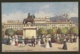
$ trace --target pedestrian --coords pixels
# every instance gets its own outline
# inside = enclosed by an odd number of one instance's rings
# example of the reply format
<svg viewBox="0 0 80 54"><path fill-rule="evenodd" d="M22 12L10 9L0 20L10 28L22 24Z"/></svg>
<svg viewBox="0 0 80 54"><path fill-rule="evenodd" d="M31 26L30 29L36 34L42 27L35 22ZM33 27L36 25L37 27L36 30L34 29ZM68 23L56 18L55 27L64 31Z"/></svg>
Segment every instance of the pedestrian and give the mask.
<svg viewBox="0 0 80 54"><path fill-rule="evenodd" d="M22 43L23 48L25 45L23 40Z"/></svg>
<svg viewBox="0 0 80 54"><path fill-rule="evenodd" d="M36 40L36 45L38 45L38 37Z"/></svg>
<svg viewBox="0 0 80 54"><path fill-rule="evenodd" d="M72 44L73 40L73 36L70 36L70 41Z"/></svg>
<svg viewBox="0 0 80 54"><path fill-rule="evenodd" d="M72 43L74 40L74 35L72 35Z"/></svg>
<svg viewBox="0 0 80 54"><path fill-rule="evenodd" d="M22 40L19 40L19 44L18 44L21 48L22 44Z"/></svg>
<svg viewBox="0 0 80 54"><path fill-rule="evenodd" d="M10 40L10 46L12 43L12 38L10 37L9 36Z"/></svg>
<svg viewBox="0 0 80 54"><path fill-rule="evenodd" d="M24 41L24 36L22 39L22 45L25 46Z"/></svg>
<svg viewBox="0 0 80 54"><path fill-rule="evenodd" d="M71 37L69 33L68 36L69 39L68 42L70 42Z"/></svg>
<svg viewBox="0 0 80 54"><path fill-rule="evenodd" d="M32 37L32 41L31 39L32 45L33 46L35 47L35 39L33 35Z"/></svg>
<svg viewBox="0 0 80 54"><path fill-rule="evenodd" d="M64 39L63 47L61 47L65 50L67 50L66 38L64 38Z"/></svg>
<svg viewBox="0 0 80 54"><path fill-rule="evenodd" d="M57 43L61 42L60 41L59 35L57 38Z"/></svg>
<svg viewBox="0 0 80 54"><path fill-rule="evenodd" d="M46 37L45 42L46 40L45 47L46 48L50 48L49 44L48 40L49 42L48 37Z"/></svg>
<svg viewBox="0 0 80 54"><path fill-rule="evenodd" d="M67 42L71 41L70 40L69 37L71 36L67 36Z"/></svg>
<svg viewBox="0 0 80 54"><path fill-rule="evenodd" d="M44 38L42 36L41 40L41 44L44 48Z"/></svg>
<svg viewBox="0 0 80 54"><path fill-rule="evenodd" d="M16 37L15 46L18 46L18 39Z"/></svg>
<svg viewBox="0 0 80 54"><path fill-rule="evenodd" d="M25 45L23 37L21 40L20 47L24 47Z"/></svg>
<svg viewBox="0 0 80 54"><path fill-rule="evenodd" d="M6 44L7 44L7 35L4 35L3 43Z"/></svg>
<svg viewBox="0 0 80 54"><path fill-rule="evenodd" d="M8 41L9 45L11 45L11 40L12 42L11 37L10 35L8 39L9 43Z"/></svg>
<svg viewBox="0 0 80 54"><path fill-rule="evenodd" d="M74 36L73 41L74 42L76 42L76 36Z"/></svg>
<svg viewBox="0 0 80 54"><path fill-rule="evenodd" d="M38 45L41 45L41 39L39 37L38 41Z"/></svg>
<svg viewBox="0 0 80 54"><path fill-rule="evenodd" d="M51 40L51 38L49 38L49 46L52 47Z"/></svg>
<svg viewBox="0 0 80 54"><path fill-rule="evenodd" d="M75 36L76 42L77 40L77 36Z"/></svg>
<svg viewBox="0 0 80 54"><path fill-rule="evenodd" d="M67 43L69 39L67 35L66 37L66 41Z"/></svg>
<svg viewBox="0 0 80 54"><path fill-rule="evenodd" d="M24 39L24 43L26 46L26 39Z"/></svg>
<svg viewBox="0 0 80 54"><path fill-rule="evenodd" d="M43 47L45 47L45 36L43 39L44 45L43 43Z"/></svg>
<svg viewBox="0 0 80 54"><path fill-rule="evenodd" d="M35 46L37 43L36 44L37 41L35 37L35 39Z"/></svg>
<svg viewBox="0 0 80 54"><path fill-rule="evenodd" d="M15 46L18 46L18 37L19 36L15 35Z"/></svg>
<svg viewBox="0 0 80 54"><path fill-rule="evenodd" d="M6 38L6 44L9 45L9 40L7 35Z"/></svg>
<svg viewBox="0 0 80 54"><path fill-rule="evenodd" d="M7 45L10 45L10 39L8 35L7 41Z"/></svg>
<svg viewBox="0 0 80 54"><path fill-rule="evenodd" d="M12 45L15 45L15 38L16 37L12 36Z"/></svg>
<svg viewBox="0 0 80 54"><path fill-rule="evenodd" d="M44 44L43 37L41 37L41 44Z"/></svg>

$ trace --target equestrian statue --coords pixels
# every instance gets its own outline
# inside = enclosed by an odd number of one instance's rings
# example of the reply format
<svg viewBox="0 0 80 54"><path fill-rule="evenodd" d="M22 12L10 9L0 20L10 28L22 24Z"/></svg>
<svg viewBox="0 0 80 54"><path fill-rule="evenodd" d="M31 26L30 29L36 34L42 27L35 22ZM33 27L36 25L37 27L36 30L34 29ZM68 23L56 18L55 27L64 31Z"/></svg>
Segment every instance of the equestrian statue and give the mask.
<svg viewBox="0 0 80 54"><path fill-rule="evenodd" d="M28 26L28 22L31 23L31 26L35 25L34 24L34 20L35 16L34 15L30 15L30 13L28 13L28 17L23 20L24 27L27 23Z"/></svg>

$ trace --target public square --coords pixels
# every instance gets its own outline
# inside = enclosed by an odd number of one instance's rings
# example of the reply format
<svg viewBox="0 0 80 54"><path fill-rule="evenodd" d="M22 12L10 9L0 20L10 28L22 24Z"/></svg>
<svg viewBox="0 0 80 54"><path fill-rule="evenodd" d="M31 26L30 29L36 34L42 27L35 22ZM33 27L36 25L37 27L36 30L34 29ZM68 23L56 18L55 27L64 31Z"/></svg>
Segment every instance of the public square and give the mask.
<svg viewBox="0 0 80 54"><path fill-rule="evenodd" d="M69 2L71 3L65 2L56 3L54 2L46 2L39 3L35 2L35 3L30 2L32 3L28 3L24 2L26 3L4 3L0 4L2 5L2 29L1 33L2 32L1 36L2 42L1 40L2 44L2 52L54 52L71 51L79 51L79 34L78 17L78 2Z"/></svg>
<svg viewBox="0 0 80 54"><path fill-rule="evenodd" d="M62 49L63 45L64 44L52 43L52 48L47 48L39 46L41 45L37 45L34 47L30 46L30 44L20 47L20 46L7 45L3 45L2 43L2 52L45 52L43 51L48 52L55 52L68 51L79 51L79 42L78 38L76 43L67 43L67 48L69 49L65 50Z"/></svg>

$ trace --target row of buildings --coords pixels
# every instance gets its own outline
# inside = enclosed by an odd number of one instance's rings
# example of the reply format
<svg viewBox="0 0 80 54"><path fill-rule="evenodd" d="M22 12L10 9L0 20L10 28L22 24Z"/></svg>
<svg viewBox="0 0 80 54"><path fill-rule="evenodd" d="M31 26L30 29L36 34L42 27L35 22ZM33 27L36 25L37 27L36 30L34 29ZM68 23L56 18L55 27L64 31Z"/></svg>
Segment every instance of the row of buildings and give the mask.
<svg viewBox="0 0 80 54"><path fill-rule="evenodd" d="M52 29L52 27L60 28L67 27L69 28L72 27L76 26L72 21L68 20L62 21L64 20L55 20L53 21L49 19L51 18L36 18L34 19L35 23L34 25L38 30L39 28ZM8 21L3 23L4 29L6 29L10 28L16 30L23 30L23 26L24 26L22 22L23 21L15 20L17 21L11 20L6 20Z"/></svg>

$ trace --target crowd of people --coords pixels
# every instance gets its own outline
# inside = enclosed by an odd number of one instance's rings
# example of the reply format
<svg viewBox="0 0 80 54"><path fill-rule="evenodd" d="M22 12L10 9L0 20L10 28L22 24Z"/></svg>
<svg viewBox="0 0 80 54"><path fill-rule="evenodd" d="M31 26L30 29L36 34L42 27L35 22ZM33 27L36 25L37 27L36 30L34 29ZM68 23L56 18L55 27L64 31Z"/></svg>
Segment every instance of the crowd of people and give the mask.
<svg viewBox="0 0 80 54"><path fill-rule="evenodd" d="M66 41L67 42L72 42L70 43L76 42L77 37L78 36L73 34L69 35L70 34L66 35L57 35L54 37L57 42L63 41L65 37Z"/></svg>
<svg viewBox="0 0 80 54"><path fill-rule="evenodd" d="M77 35L71 34L72 35L68 34L66 35L64 35L60 36L62 35L57 35L55 38L58 44L59 43L63 43L63 47L62 48L66 50L67 49L67 45L66 42L73 43L77 42Z"/></svg>
<svg viewBox="0 0 80 54"><path fill-rule="evenodd" d="M44 37L37 38L35 39L33 35L32 38L31 37L30 42L29 41L29 39L26 39L22 38L20 43L19 40L18 35L12 36L13 37L6 35L5 34L3 38L5 39L3 44L10 45L20 46L24 46L28 44L28 43L31 43L31 44L34 48L36 45L39 45L46 48L51 48L52 46L51 37L48 35ZM61 36L57 35L55 38L56 42L59 43L62 39L63 43L63 47L61 48L66 49L67 49L67 45L66 42L72 42L70 43L76 42L77 38L77 36L73 35L69 36L71 35L65 35Z"/></svg>

